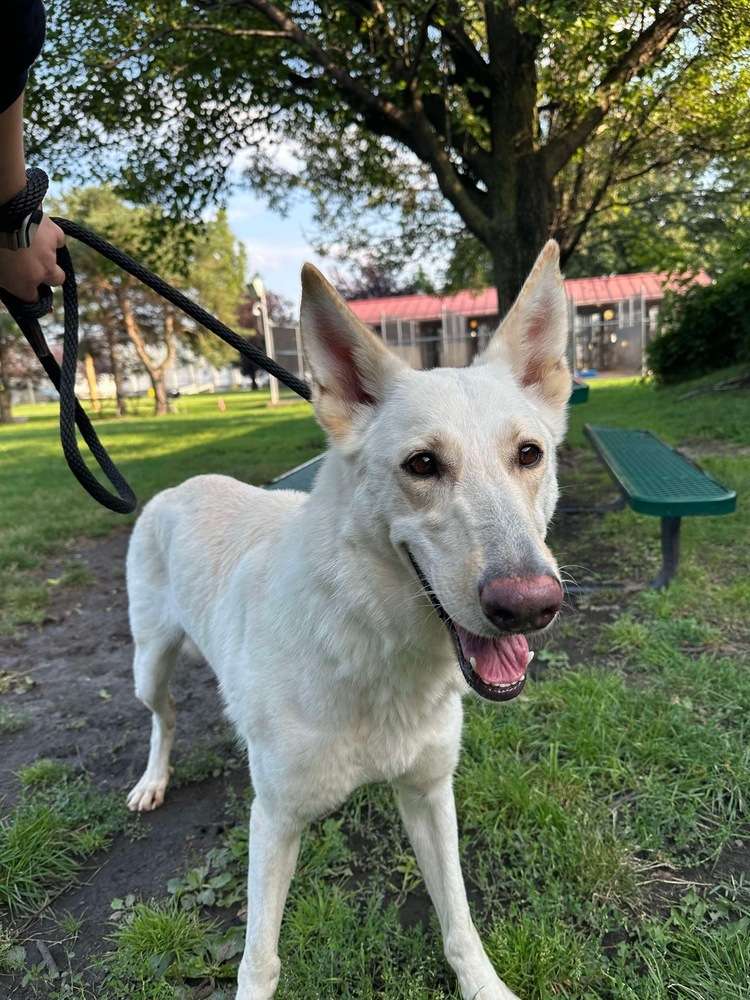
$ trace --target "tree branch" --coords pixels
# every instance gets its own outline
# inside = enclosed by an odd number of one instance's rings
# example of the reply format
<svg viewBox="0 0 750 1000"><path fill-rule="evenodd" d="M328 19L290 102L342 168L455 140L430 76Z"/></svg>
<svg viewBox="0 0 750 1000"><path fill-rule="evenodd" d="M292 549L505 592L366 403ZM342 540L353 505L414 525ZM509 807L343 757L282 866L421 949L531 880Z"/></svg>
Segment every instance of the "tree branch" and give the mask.
<svg viewBox="0 0 750 1000"><path fill-rule="evenodd" d="M223 25L203 23L192 23L188 24L173 24L170 28L174 31L209 32L213 32L232 37L254 37L277 38L288 38L286 31L227 27Z"/></svg>
<svg viewBox="0 0 750 1000"><path fill-rule="evenodd" d="M488 222L480 191L469 187L456 169L447 151L431 128L419 94L414 91L410 94L410 108L402 109L388 99L374 93L335 59L333 55L270 0L237 0L237 5L253 9L264 16L281 30L315 63L328 73L342 92L347 95L351 106L362 114L369 127L378 134L397 139L433 169L441 191L461 216L468 227L481 239L487 240Z"/></svg>
<svg viewBox="0 0 750 1000"><path fill-rule="evenodd" d="M449 2L447 6L447 13L446 22L442 29L442 36L448 40L451 53L455 62L460 81L464 83L470 79L474 79L483 86L489 87L491 81L489 67L470 39L463 25L465 15L462 6L455 2Z"/></svg>
<svg viewBox="0 0 750 1000"><path fill-rule="evenodd" d="M651 25L641 33L627 52L618 59L605 75L594 91L596 103L565 130L547 144L544 153L549 178L556 175L603 120L611 109L617 90L632 79L637 72L654 64L679 32L694 0L672 0L664 10L658 13Z"/></svg>

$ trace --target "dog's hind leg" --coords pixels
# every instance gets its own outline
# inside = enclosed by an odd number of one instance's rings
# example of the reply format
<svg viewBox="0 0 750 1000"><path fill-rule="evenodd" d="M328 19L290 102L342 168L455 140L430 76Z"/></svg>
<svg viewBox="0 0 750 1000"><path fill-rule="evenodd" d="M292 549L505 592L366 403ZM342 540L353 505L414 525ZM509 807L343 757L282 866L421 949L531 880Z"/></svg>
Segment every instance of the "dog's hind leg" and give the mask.
<svg viewBox="0 0 750 1000"><path fill-rule="evenodd" d="M437 913L442 932L446 958L456 973L464 1000L518 1000L517 996L500 980L488 958L472 921L460 866L456 815L451 775L424 787L397 785L400 810L423 876Z"/></svg>
<svg viewBox="0 0 750 1000"><path fill-rule="evenodd" d="M169 757L174 738L176 720L174 699L169 689L169 682L173 672L180 644L171 636L168 641L151 640L147 643L136 641L134 664L136 695L152 712L152 729L148 762L145 772L129 794L127 802L130 809L136 811L150 811L160 806L163 802L171 771Z"/></svg>

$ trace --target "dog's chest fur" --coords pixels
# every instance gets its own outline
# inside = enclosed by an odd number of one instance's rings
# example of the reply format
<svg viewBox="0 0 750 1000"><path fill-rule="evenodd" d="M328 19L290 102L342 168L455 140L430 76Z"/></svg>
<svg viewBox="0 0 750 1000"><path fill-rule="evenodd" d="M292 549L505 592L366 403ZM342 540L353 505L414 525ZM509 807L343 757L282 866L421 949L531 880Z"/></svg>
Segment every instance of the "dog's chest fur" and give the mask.
<svg viewBox="0 0 750 1000"><path fill-rule="evenodd" d="M275 675L261 686L254 669L253 690L238 698L238 678L229 679L228 687L235 697L226 699L229 715L248 743L253 781L295 786L294 796L301 815L310 818L336 807L355 789L366 783L398 781L426 768L444 772L447 760L457 761L461 726L461 686L447 648L439 641L431 658L423 648L385 649L375 630L366 653L361 632L357 640L357 655L346 647L347 625L341 620L338 634L330 636L327 656L320 658L314 651L319 639L302 630L302 639L282 641L275 654L292 668L277 663Z"/></svg>

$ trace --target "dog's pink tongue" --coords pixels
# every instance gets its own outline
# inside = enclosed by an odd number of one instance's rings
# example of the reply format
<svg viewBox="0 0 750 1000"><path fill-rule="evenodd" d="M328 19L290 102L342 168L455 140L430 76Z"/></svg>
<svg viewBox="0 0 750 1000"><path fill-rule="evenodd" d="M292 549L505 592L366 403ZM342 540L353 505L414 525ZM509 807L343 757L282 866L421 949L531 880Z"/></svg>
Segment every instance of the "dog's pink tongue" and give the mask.
<svg viewBox="0 0 750 1000"><path fill-rule="evenodd" d="M466 659L473 657L476 664L473 668L478 676L487 684L498 685L512 684L520 680L525 675L528 661L529 648L525 635L515 634L498 639L490 639L476 636L457 626L460 641Z"/></svg>

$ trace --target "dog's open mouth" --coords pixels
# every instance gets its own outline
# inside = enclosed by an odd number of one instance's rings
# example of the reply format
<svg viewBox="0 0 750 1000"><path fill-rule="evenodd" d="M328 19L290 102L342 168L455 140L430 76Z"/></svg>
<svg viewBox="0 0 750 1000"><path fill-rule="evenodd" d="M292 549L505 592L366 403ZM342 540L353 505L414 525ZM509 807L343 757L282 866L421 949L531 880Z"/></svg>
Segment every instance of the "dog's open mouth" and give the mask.
<svg viewBox="0 0 750 1000"><path fill-rule="evenodd" d="M463 675L470 686L483 698L494 701L508 701L520 694L525 685L527 668L533 656L529 649L526 637L521 634L509 634L500 638L490 638L474 635L453 622L441 604L411 553L407 550L410 560L421 583L436 611L451 635Z"/></svg>

